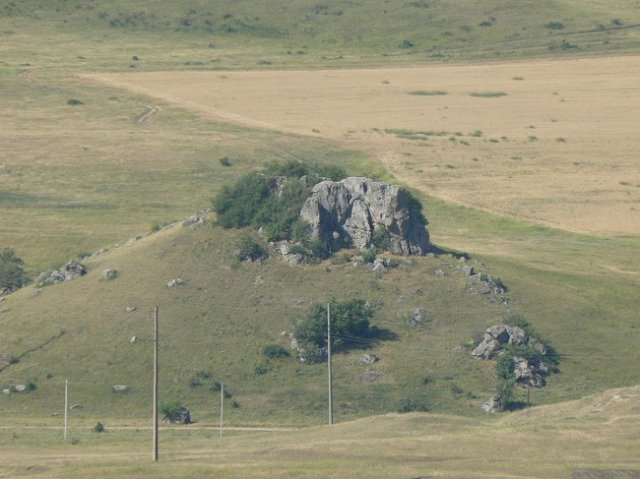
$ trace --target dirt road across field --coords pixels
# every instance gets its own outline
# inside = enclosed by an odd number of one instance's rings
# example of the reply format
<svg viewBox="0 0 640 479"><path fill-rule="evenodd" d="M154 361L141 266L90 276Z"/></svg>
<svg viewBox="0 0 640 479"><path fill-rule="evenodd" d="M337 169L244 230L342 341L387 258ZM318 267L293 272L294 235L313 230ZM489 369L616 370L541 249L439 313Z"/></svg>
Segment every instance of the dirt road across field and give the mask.
<svg viewBox="0 0 640 479"><path fill-rule="evenodd" d="M349 147L365 150L391 170L400 180L443 199L569 230L609 235L640 235L640 57L623 57L536 61L473 65L440 65L402 68L290 71L170 72L102 74L89 77L187 108L213 118L249 126L325 138Z"/></svg>

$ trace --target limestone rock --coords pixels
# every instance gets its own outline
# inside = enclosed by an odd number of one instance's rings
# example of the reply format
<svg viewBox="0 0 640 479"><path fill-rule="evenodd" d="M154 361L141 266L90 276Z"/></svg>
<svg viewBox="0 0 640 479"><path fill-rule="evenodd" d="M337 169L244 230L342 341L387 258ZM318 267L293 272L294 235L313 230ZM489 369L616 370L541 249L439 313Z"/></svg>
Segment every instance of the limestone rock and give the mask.
<svg viewBox="0 0 640 479"><path fill-rule="evenodd" d="M492 414L501 411L500 400L500 395L495 395L490 398L484 403L479 408L487 413Z"/></svg>
<svg viewBox="0 0 640 479"><path fill-rule="evenodd" d="M182 286L186 283L180 278L176 278L171 280L166 284L167 288L172 288L180 286Z"/></svg>
<svg viewBox="0 0 640 479"><path fill-rule="evenodd" d="M350 177L338 182L326 180L315 185L310 196L305 202L299 215L309 223L311 236L327 243L333 251L349 243L362 250L372 246L374 231L385 230L389 236L389 251L395 254L410 255L423 255L429 251L429 238L427 230L409 195L400 187L379 182L363 177Z"/></svg>
<svg viewBox="0 0 640 479"><path fill-rule="evenodd" d="M358 364L361 365L369 365L374 363L378 361L380 359L375 355L366 353L358 360Z"/></svg>
<svg viewBox="0 0 640 479"><path fill-rule="evenodd" d="M471 355L484 359L492 359L501 351L506 344L519 345L525 345L530 343L531 339L533 339L532 344L542 344L534 338L530 338L521 328L516 326L500 325L495 325L486 330L483 340L473 351Z"/></svg>
<svg viewBox="0 0 640 479"><path fill-rule="evenodd" d="M108 280L112 280L116 278L118 274L118 271L110 268L108 269L103 270L102 274L103 278Z"/></svg>
<svg viewBox="0 0 640 479"><path fill-rule="evenodd" d="M194 215L189 217L183 221L182 225L191 229L196 229L206 224L207 220L207 215L209 210L205 209L200 211Z"/></svg>
<svg viewBox="0 0 640 479"><path fill-rule="evenodd" d="M79 262L75 260L72 260L59 270L50 271L41 273L38 278L37 283L41 285L52 284L56 284L73 279L86 274L86 268Z"/></svg>
<svg viewBox="0 0 640 479"><path fill-rule="evenodd" d="M120 384L116 384L118 385L113 385L112 388L113 392L125 392L129 389L128 388L126 385Z"/></svg>

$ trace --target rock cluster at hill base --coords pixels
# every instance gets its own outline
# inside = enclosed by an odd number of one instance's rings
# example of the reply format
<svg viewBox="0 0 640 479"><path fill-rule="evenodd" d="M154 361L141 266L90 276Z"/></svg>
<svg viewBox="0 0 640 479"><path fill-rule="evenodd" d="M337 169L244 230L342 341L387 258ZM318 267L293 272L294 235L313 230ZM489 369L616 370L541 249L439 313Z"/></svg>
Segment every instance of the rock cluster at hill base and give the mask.
<svg viewBox="0 0 640 479"><path fill-rule="evenodd" d="M385 230L389 236L389 252L401 255L424 255L430 250L429 237L426 226L410 195L398 186L386 184L362 177L350 177L338 182L326 180L315 185L310 196L305 202L300 213L301 218L310 224L311 236L327 243L333 252L346 245L351 245L359 249L366 249L373 245L374 231Z"/></svg>
<svg viewBox="0 0 640 479"><path fill-rule="evenodd" d="M473 356L483 359L492 359L502 353L507 345L522 346L530 346L541 356L547 355L547 349L545 345L536 338L530 336L521 328L516 326L502 325L495 325L486 330L483 341L476 347L472 353ZM513 370L516 383L522 386L540 388L546 384L545 378L549 373L549 366L542 361L529 360L524 357L515 356L512 358L513 364Z"/></svg>

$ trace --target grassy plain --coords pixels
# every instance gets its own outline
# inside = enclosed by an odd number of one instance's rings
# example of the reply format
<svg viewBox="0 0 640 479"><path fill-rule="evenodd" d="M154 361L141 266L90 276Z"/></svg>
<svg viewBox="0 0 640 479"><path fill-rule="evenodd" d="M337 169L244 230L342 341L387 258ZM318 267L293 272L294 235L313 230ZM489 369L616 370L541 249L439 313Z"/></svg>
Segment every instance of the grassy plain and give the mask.
<svg viewBox="0 0 640 479"><path fill-rule="evenodd" d="M99 471L101 478L123 477L258 478L475 478L592 478L625 479L637 477L640 465L635 452L640 445L640 438L637 433L640 391L636 388L613 391L574 402L522 411L500 419L483 420L428 414L387 415L368 418L333 426L281 432L226 432L221 439L215 427L167 428L160 431L160 462L150 462L150 430L107 428L107 432L99 434L86 429L71 429L67 443L62 443L61 430L0 430L0 475L7 477L27 476L81 478Z"/></svg>

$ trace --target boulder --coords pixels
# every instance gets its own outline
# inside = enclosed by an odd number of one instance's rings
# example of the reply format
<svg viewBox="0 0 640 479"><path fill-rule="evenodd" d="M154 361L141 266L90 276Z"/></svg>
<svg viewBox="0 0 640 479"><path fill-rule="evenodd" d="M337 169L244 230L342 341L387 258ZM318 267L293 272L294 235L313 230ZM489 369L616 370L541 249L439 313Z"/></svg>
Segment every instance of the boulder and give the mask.
<svg viewBox="0 0 640 479"><path fill-rule="evenodd" d="M103 278L108 280L112 280L116 278L118 274L118 271L114 269L107 269L103 270L102 274Z"/></svg>
<svg viewBox="0 0 640 479"><path fill-rule="evenodd" d="M180 286L182 286L186 283L180 278L176 278L171 280L166 284L167 288L172 288Z"/></svg>
<svg viewBox="0 0 640 479"><path fill-rule="evenodd" d="M496 325L487 329L482 342L476 347L472 353L473 356L484 359L489 359L493 358L501 351L506 344L519 345L526 345L531 343L535 347L542 353L546 352L546 348L537 339L529 337L522 329L516 326L502 325Z"/></svg>
<svg viewBox="0 0 640 479"><path fill-rule="evenodd" d="M480 409L490 414L494 414L501 411L500 400L500 395L494 395L485 402L486 403L481 404Z"/></svg>
<svg viewBox="0 0 640 479"><path fill-rule="evenodd" d="M333 251L349 243L360 250L373 246L374 231L385 230L389 237L389 251L395 254L410 255L423 255L429 251L429 236L420 212L416 209L413 199L400 187L379 182L363 177L350 177L338 182L326 180L315 185L300 212L300 217L309 223L311 236L327 243Z"/></svg>
<svg viewBox="0 0 640 479"><path fill-rule="evenodd" d="M207 218L208 210L203 210L189 217L182 222L183 227L187 227L191 229L196 229L206 224Z"/></svg>
<svg viewBox="0 0 640 479"><path fill-rule="evenodd" d="M37 283L42 285L49 284L56 284L73 279L86 274L86 268L79 262L75 260L72 260L59 270L50 271L41 273L38 278Z"/></svg>
<svg viewBox="0 0 640 479"><path fill-rule="evenodd" d="M120 384L116 384L118 385L113 385L112 388L113 392L125 392L129 389L128 388L126 385Z"/></svg>
<svg viewBox="0 0 640 479"><path fill-rule="evenodd" d="M375 355L366 353L358 360L358 364L361 365L369 365L374 363L378 361L380 359Z"/></svg>

